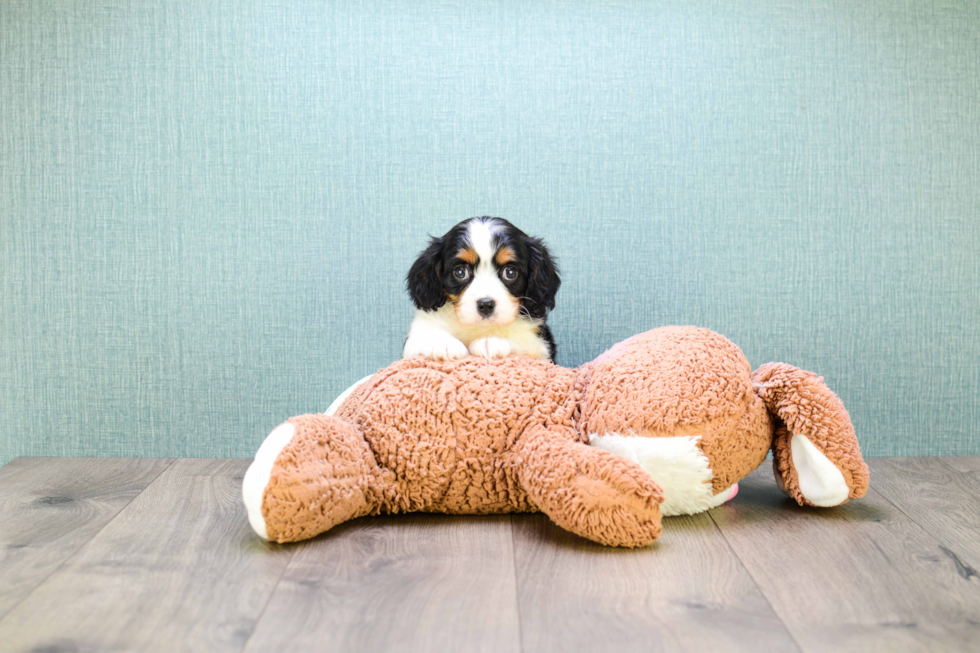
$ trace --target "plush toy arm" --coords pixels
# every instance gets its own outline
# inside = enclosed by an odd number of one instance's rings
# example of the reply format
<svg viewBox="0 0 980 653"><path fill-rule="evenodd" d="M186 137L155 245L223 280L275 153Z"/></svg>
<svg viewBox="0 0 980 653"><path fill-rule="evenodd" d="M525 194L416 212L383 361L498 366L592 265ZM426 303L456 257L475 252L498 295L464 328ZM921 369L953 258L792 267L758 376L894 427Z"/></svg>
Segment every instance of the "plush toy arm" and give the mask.
<svg viewBox="0 0 980 653"><path fill-rule="evenodd" d="M383 491L381 487L384 476L379 470L372 452L359 429L335 417L319 414L295 417L276 428L265 440L243 480L243 496L252 528L264 539L280 542L292 542L310 538L350 519L378 512Z"/></svg>
<svg viewBox="0 0 980 653"><path fill-rule="evenodd" d="M522 457L521 482L530 499L559 526L581 536L606 545L631 547L644 546L653 542L661 534L661 516L659 506L663 499L661 489L638 465L626 459L575 441L574 431L564 427L536 427L522 436L516 451Z"/></svg>
<svg viewBox="0 0 980 653"><path fill-rule="evenodd" d="M852 423L842 402L817 375L783 363L769 363L759 368L752 377L756 391L772 414L778 418L777 430L772 447L774 455L773 464L777 482L784 491L801 505L825 507L835 506L865 495L869 484L869 470L862 457Z"/></svg>

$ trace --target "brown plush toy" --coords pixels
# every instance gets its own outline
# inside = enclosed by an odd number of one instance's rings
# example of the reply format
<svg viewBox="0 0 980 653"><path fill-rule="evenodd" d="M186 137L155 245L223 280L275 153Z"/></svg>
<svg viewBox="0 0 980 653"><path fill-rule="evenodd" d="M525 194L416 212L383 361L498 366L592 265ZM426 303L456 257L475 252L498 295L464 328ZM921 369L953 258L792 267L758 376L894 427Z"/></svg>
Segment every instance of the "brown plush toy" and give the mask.
<svg viewBox="0 0 980 653"><path fill-rule="evenodd" d="M734 497L738 481L761 464L771 447L777 484L801 505L835 506L866 493L869 479L848 414L840 401L816 375L782 363L770 363L753 372L741 351L721 335L695 327L666 327L643 333L618 344L591 362L573 370L527 357L514 356L493 360L471 357L444 363L415 357L397 362L354 385L324 414L297 416L276 428L263 443L244 479L243 492L251 526L264 538L285 543L309 538L359 516L415 511L472 514L542 511L564 529L605 545L646 546L661 534L661 515L700 513Z"/></svg>

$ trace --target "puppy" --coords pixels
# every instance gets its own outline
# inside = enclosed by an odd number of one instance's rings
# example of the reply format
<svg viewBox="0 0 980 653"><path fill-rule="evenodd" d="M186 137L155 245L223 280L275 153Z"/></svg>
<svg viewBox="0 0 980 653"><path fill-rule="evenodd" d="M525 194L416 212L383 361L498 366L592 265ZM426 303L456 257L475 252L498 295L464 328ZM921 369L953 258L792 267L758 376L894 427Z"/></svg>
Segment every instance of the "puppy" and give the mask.
<svg viewBox="0 0 980 653"><path fill-rule="evenodd" d="M403 357L420 356L437 360L454 360L469 354L488 358L520 354L555 361L556 348L553 337L545 322L546 315L555 305L555 297L561 283L557 266L541 239L529 236L504 219L492 217L475 217L461 222L440 238L433 238L411 267L406 279L408 292L418 310L413 320L404 346Z"/></svg>

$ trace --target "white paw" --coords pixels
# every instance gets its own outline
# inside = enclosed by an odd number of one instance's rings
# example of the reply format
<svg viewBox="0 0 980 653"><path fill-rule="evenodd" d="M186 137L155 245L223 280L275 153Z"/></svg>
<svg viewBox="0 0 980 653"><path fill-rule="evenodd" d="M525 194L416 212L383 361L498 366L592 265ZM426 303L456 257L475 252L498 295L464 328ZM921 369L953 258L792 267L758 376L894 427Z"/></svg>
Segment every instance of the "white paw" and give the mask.
<svg viewBox="0 0 980 653"><path fill-rule="evenodd" d="M406 343L403 353L403 359L419 355L431 360L441 360L445 361L463 358L468 353L467 348L461 341L444 332L436 332L409 339Z"/></svg>
<svg viewBox="0 0 980 653"><path fill-rule="evenodd" d="M800 491L811 504L820 507L830 507L839 505L848 499L849 490L842 472L807 438L800 434L794 434L791 440L791 452L793 465L796 469Z"/></svg>
<svg viewBox="0 0 980 653"><path fill-rule="evenodd" d="M264 491L270 479L272 468L280 452L290 441L295 433L295 428L291 422L285 422L272 431L266 438L257 452L253 461L246 472L243 479L243 498L246 508L249 521L255 532L264 539L268 539L266 527L261 509Z"/></svg>
<svg viewBox="0 0 980 653"><path fill-rule="evenodd" d="M513 352L513 348L510 342L506 339L494 336L489 336L472 341L469 346L469 352L475 356L491 359L505 357Z"/></svg>

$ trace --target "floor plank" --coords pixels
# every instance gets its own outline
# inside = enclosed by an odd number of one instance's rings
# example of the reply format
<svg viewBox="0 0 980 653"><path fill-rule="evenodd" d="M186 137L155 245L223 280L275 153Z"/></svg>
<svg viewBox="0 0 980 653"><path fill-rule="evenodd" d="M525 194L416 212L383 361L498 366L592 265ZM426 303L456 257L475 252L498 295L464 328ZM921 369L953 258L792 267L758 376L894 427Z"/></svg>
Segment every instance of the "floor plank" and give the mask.
<svg viewBox="0 0 980 653"><path fill-rule="evenodd" d="M220 461L183 459L174 463L56 572L0 621L0 639L6 651L241 651L293 551L258 540L248 527L240 493L241 479L249 460Z"/></svg>
<svg viewBox="0 0 980 653"><path fill-rule="evenodd" d="M896 458L892 459L874 459L869 461L876 490L906 515L929 532L943 544L943 553L953 561L961 575L968 580L975 576L980 583L980 492L975 473L958 471L948 464L944 458Z"/></svg>
<svg viewBox="0 0 980 653"><path fill-rule="evenodd" d="M562 531L542 516L462 517L415 515L357 520L307 543L285 547L263 543L248 528L240 496L241 476L249 461L69 459L18 459L0 469L0 609L0 648L4 651L144 651L387 650L547 651L610 650L968 651L980 640L980 458L870 460L873 489L866 498L831 510L801 509L777 491L768 466L742 481L739 496L730 504L698 516L666 519L663 538L651 549L628 551L597 546Z"/></svg>
<svg viewBox="0 0 980 653"><path fill-rule="evenodd" d="M940 459L957 471L964 473L980 472L980 456L965 456L961 457L948 457Z"/></svg>
<svg viewBox="0 0 980 653"><path fill-rule="evenodd" d="M40 458L18 458L0 468L0 603L0 619L12 609L111 520L166 468L174 459Z"/></svg>
<svg viewBox="0 0 980 653"><path fill-rule="evenodd" d="M975 651L980 637L980 578L965 578L938 540L872 489L865 498L831 509L802 509L781 494L776 487L768 465L742 481L737 499L712 512L712 517L804 651ZM872 477L873 488L887 472L880 472Z"/></svg>
<svg viewBox="0 0 980 653"><path fill-rule="evenodd" d="M515 517L515 549L524 651L798 651L796 645L706 513L690 517L672 517L664 520L664 533L657 543L645 549L631 550L602 547L563 531L542 515Z"/></svg>
<svg viewBox="0 0 980 653"><path fill-rule="evenodd" d="M282 650L285 636L290 653L302 651L518 651L520 646L510 517L453 517L437 515L407 515L356 520L299 546L246 649L250 652Z"/></svg>

